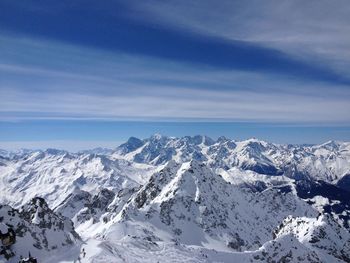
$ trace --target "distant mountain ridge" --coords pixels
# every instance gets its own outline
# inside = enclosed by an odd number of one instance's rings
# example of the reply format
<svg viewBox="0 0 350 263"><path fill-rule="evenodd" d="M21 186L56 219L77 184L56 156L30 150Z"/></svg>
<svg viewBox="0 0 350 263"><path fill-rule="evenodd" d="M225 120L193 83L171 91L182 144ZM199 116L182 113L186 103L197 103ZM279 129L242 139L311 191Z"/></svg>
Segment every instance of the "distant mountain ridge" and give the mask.
<svg viewBox="0 0 350 263"><path fill-rule="evenodd" d="M220 168L228 170L233 167L238 167L244 170L250 170L261 174L274 175L284 175L296 179L317 178L335 184L343 178L350 176L350 142L331 141L317 145L293 145L275 144L260 140L254 138L242 141L235 141L222 136L215 141L209 137L200 135L192 136L186 136L179 138L163 136L158 133L148 138L142 140L131 136L127 142L123 143L115 149L98 148L84 151L74 154L62 150L48 149L44 151L36 151L25 150L16 152L0 151L0 157L14 159L30 155L36 152L43 154L62 155L70 155L74 157L80 156L84 154L112 156L115 158L124 159L128 161L153 165L162 165L171 160L179 162L185 162L193 159L204 162L212 168ZM347 185L348 179L343 179L343 184Z"/></svg>
<svg viewBox="0 0 350 263"><path fill-rule="evenodd" d="M231 140L224 137L220 137L215 141L206 136L187 136L180 138L168 137L159 135L155 135L151 137L143 140L134 138L130 138L127 142L119 146L115 152L130 161L158 165L163 164L170 160L174 160L178 162L184 162L193 159L204 162L210 167L215 168L229 169L233 167L238 167L244 170L251 170L261 174L274 175L282 175L297 179L316 178L324 180L331 183L335 183L343 177L349 174L350 168L350 143L331 141L323 144L310 146L296 145L283 145L270 143L256 139L250 139L242 141Z"/></svg>

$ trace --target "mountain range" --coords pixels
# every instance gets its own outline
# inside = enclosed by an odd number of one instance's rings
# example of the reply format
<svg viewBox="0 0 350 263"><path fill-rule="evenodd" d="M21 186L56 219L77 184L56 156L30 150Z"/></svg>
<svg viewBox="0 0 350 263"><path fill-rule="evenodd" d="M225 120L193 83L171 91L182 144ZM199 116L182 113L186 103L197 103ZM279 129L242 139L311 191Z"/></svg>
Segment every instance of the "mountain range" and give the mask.
<svg viewBox="0 0 350 263"><path fill-rule="evenodd" d="M206 136L188 136L177 138L156 134L143 140L133 137L114 149L99 148L75 153L54 149L40 150L0 151L0 230L5 233L8 228L14 229L17 237L16 243L9 248L12 256L8 262L18 262L20 255L25 256L29 252L41 262L70 262L80 257L81 262L350 262L350 143L333 141L318 145L283 145L266 142L254 138L238 142L221 136L216 141ZM84 257L81 253L82 249L87 253Z"/></svg>

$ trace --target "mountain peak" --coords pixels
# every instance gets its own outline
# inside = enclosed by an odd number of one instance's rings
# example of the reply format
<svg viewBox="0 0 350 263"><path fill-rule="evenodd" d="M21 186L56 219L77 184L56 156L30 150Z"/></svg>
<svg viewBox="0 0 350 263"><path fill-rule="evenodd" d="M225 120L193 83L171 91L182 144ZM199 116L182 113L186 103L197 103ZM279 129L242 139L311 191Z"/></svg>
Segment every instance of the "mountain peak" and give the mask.
<svg viewBox="0 0 350 263"><path fill-rule="evenodd" d="M228 138L224 136L220 136L219 138L218 136L217 142L221 143L224 142L229 141L229 139Z"/></svg>
<svg viewBox="0 0 350 263"><path fill-rule="evenodd" d="M164 137L166 136L163 136L163 135L159 133L157 133L153 134L150 138L150 139L155 140L160 140Z"/></svg>
<svg viewBox="0 0 350 263"><path fill-rule="evenodd" d="M129 138L127 141L128 144L133 145L137 145L137 146L142 144L142 140L136 137L132 137L134 136L130 137Z"/></svg>
<svg viewBox="0 0 350 263"><path fill-rule="evenodd" d="M266 141L258 139L254 137L250 138L246 140L244 140L241 142L248 144L255 144L253 143L258 144L268 144Z"/></svg>
<svg viewBox="0 0 350 263"><path fill-rule="evenodd" d="M137 149L142 146L143 146L144 142L142 140L135 137L130 137L126 142L117 147L117 151L118 149L122 154L126 154L136 150Z"/></svg>

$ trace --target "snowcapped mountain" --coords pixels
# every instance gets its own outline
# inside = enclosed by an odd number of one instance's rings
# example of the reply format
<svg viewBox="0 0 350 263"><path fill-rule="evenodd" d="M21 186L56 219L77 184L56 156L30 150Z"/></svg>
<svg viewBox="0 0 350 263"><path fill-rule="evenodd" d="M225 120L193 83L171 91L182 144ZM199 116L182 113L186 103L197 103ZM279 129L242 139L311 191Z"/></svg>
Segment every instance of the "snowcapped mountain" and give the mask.
<svg viewBox="0 0 350 263"><path fill-rule="evenodd" d="M99 243L100 247L108 247L108 251L102 250L93 256L93 261L98 262L108 259L129 260L133 262L143 262L145 258L151 258L150 263L168 259L168 255L178 255L170 261L177 262L181 260L192 262L252 262L281 262L285 261L300 262L348 262L348 248L350 240L349 232L331 216L321 215L317 208L299 198L295 184L288 178L282 179L277 183L272 184L262 191L253 191L249 188L242 188L231 183L221 176L214 173L202 163L193 161L181 164L171 162L151 177L124 205L123 209L111 215L109 220L101 228ZM302 239L298 229L290 226L292 221L304 220L303 231L310 239Z"/></svg>
<svg viewBox="0 0 350 263"><path fill-rule="evenodd" d="M119 221L129 220L142 222L146 221L154 225L154 229L165 231L179 243L190 245L202 245L210 249L219 248L223 251L232 249L239 251L257 249L264 243L271 239L274 228L288 215L305 215L316 216L317 212L312 209L305 203L301 202L292 192L281 194L279 188L272 188L257 194L245 191L227 182L220 176L215 174L202 163L192 161L181 165L171 163L162 170L152 176L147 184L142 187L125 207L117 217ZM254 229L262 229L258 234Z"/></svg>
<svg viewBox="0 0 350 263"><path fill-rule="evenodd" d="M139 163L144 163L156 165L163 164L171 160L179 162L184 162L194 159L205 163L212 168L218 168L229 169L233 167L238 167L244 170L250 170L261 174L270 175L284 175L289 177L298 179L303 178L315 178L326 181L331 183L335 183L345 176L349 176L350 170L350 143L344 142L336 142L332 141L324 144L311 146L285 145L279 145L255 139L251 139L243 141L236 141L221 137L216 141L204 136L200 136L175 138L158 135L155 135L147 139L141 140L134 138L130 138L127 142L116 149L116 155L120 158Z"/></svg>
<svg viewBox="0 0 350 263"><path fill-rule="evenodd" d="M131 138L125 143L114 149L97 149L75 153L52 149L41 151L0 152L0 222L3 226L16 228L17 241L11 248L16 254L10 260L17 260L23 249L30 251L43 262L65 262L79 259L83 262L350 262L350 183L350 142L330 142L319 145L280 145L254 139L236 141L221 137L215 140L205 136L174 138L157 134L146 139ZM25 233L20 231L25 226ZM58 253L64 248L65 253Z"/></svg>

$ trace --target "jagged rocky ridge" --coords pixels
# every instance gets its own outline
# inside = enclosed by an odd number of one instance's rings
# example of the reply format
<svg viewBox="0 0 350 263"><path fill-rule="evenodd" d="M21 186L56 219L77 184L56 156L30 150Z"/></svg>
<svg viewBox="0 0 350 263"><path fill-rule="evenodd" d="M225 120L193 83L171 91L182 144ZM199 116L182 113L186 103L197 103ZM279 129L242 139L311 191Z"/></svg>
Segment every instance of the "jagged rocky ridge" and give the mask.
<svg viewBox="0 0 350 263"><path fill-rule="evenodd" d="M5 226L14 230L16 239L15 243L9 247L8 251L11 251L11 256L8 262L18 262L20 257L21 256L26 257L29 253L40 258L50 257L50 253L58 253L64 249L79 245L81 242L79 235L75 232L72 221L70 219L57 214L50 209L44 199L38 197L33 199L18 210L8 205L0 205L0 224Z"/></svg>
<svg viewBox="0 0 350 263"><path fill-rule="evenodd" d="M130 138L126 143L113 150L99 149L77 153L54 150L38 151L27 151L3 154L0 158L1 202L13 205L20 211L20 207L34 196L43 196L56 215L68 217L73 221L76 231L82 236L88 250L87 262L155 262L159 261L180 262L349 262L349 236L350 194L347 182L349 171L349 143L332 142L315 146L276 145L254 139L238 142L222 137L215 141L205 136L175 138L155 135L147 139ZM77 250L77 256L81 245L76 245Z"/></svg>

